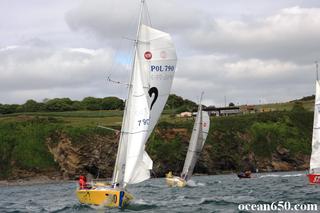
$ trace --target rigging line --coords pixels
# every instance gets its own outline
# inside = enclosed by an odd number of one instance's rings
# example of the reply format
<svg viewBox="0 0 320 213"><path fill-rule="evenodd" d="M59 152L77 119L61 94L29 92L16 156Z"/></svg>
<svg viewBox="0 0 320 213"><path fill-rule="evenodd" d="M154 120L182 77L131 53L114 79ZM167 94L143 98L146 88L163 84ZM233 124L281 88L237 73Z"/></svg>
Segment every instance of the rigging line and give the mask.
<svg viewBox="0 0 320 213"><path fill-rule="evenodd" d="M135 18L131 17L129 22L127 22L126 27L128 30L128 32L124 32L120 37L119 42L116 42L114 54L113 52L113 58L110 70L105 73L108 75L107 80L109 82L117 84L128 85L128 83L125 83L111 79L111 76L116 72L122 74L120 75L128 76L128 70L130 70L128 64L131 64L131 57L126 56L128 53L128 55L132 55L132 49L134 48L127 48L129 49L125 48L130 46L127 44L128 39L130 41L135 40L130 38L131 37L129 31L134 28L136 22ZM127 90L121 89L119 90L120 97L125 97ZM116 60L120 58L121 59L120 63L118 60Z"/></svg>
<svg viewBox="0 0 320 213"><path fill-rule="evenodd" d="M129 86L129 84L127 83L123 83L119 81L116 81L110 78L111 73L107 78L107 82L108 81L112 83L124 85Z"/></svg>
<svg viewBox="0 0 320 213"><path fill-rule="evenodd" d="M122 146L123 144L122 139L125 133L124 129L127 129L127 125L125 125L126 119L125 121L128 111L128 103L130 103L130 97L133 93L132 88L132 84L134 72L134 65L136 57L137 45L138 45L137 41L139 37L142 16L144 5L144 0L141 0L141 4L139 17L138 26L136 33L136 40L134 43L133 57L132 60L130 80L129 82L127 99L126 100L125 105L122 122L121 129L121 131L119 135L119 141L117 155L115 165L115 169L120 162L122 164L119 154L123 148ZM113 183L119 182L121 181L123 185L125 189L127 184L128 183L124 182L124 176L120 177L120 181L118 176L119 172L114 169L112 180ZM130 122L130 119L126 121Z"/></svg>
<svg viewBox="0 0 320 213"><path fill-rule="evenodd" d="M134 42L135 40L135 39L125 36L123 36L122 39L123 39Z"/></svg>
<svg viewBox="0 0 320 213"><path fill-rule="evenodd" d="M129 46L128 42L126 43L128 48L130 46L130 48L124 50L124 54L128 54L129 56L124 57L123 64L123 68L125 69L120 69L121 73L125 75L126 77L123 79L128 83L119 83L126 86L126 88L128 88L130 86L130 82L129 84L131 73L130 75L132 61L132 57L129 57L133 55L134 49L132 43L134 44L135 39L131 39L131 34L126 35L128 36L124 36L123 41L131 41ZM135 28L136 18L137 17L131 17L128 25L128 29L132 29ZM121 95L126 102L127 96L127 90L128 89L121 89ZM110 77L109 75L109 78L111 81Z"/></svg>
<svg viewBox="0 0 320 213"><path fill-rule="evenodd" d="M126 134L127 134L131 135L145 132L149 132L149 130L142 130L140 131L131 132L125 131L121 131L121 133Z"/></svg>
<svg viewBox="0 0 320 213"><path fill-rule="evenodd" d="M316 69L316 80L319 80L318 67L318 61L315 61Z"/></svg>
<svg viewBox="0 0 320 213"><path fill-rule="evenodd" d="M116 47L114 55L114 59L112 61L109 73L109 76L113 73L116 62L116 58L118 57L120 50L121 46L122 48L123 39L120 39L120 41L118 45Z"/></svg>
<svg viewBox="0 0 320 213"><path fill-rule="evenodd" d="M152 169L149 171L153 174L154 178L157 178L157 176L156 172Z"/></svg>
<svg viewBox="0 0 320 213"><path fill-rule="evenodd" d="M188 149L188 151L199 154L202 152L200 151Z"/></svg>
<svg viewBox="0 0 320 213"><path fill-rule="evenodd" d="M113 131L117 133L121 131L119 130L108 127L102 126L103 125L98 125L97 127L109 130Z"/></svg>
<svg viewBox="0 0 320 213"><path fill-rule="evenodd" d="M152 26L151 19L148 6L147 3L147 1L145 1L145 9L147 16L147 21L149 21L148 25L149 23L149 26L153 27Z"/></svg>

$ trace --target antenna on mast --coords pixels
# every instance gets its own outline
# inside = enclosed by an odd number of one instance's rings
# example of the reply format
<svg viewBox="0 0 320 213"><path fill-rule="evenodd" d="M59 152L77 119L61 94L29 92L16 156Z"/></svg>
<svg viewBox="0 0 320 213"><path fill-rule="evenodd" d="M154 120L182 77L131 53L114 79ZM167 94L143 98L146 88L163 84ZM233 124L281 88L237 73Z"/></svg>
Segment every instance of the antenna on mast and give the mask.
<svg viewBox="0 0 320 213"><path fill-rule="evenodd" d="M315 61L316 67L316 80L319 80L318 67L318 61Z"/></svg>
<svg viewBox="0 0 320 213"><path fill-rule="evenodd" d="M203 98L204 92L203 90L201 93L201 94L199 102L200 105L201 103Z"/></svg>

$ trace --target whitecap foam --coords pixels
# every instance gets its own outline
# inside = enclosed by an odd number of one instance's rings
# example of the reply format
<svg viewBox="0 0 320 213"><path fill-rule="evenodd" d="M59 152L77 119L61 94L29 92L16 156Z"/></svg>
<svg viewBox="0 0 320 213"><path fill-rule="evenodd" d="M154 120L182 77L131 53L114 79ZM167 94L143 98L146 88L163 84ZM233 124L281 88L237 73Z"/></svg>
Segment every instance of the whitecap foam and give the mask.
<svg viewBox="0 0 320 213"><path fill-rule="evenodd" d="M188 180L187 183L188 186L192 187L196 187L198 185L192 180Z"/></svg>
<svg viewBox="0 0 320 213"><path fill-rule="evenodd" d="M301 173L299 174L287 174L283 175L275 174L263 175L259 176L259 178L272 177L281 177L279 178L286 177L297 177L306 175Z"/></svg>
<svg viewBox="0 0 320 213"><path fill-rule="evenodd" d="M289 175L284 175L281 177L294 177L303 176L306 174L293 174L291 175L287 174Z"/></svg>
<svg viewBox="0 0 320 213"><path fill-rule="evenodd" d="M148 204L145 200L141 199L133 199L135 200L131 201L131 203L141 205L147 205Z"/></svg>
<svg viewBox="0 0 320 213"><path fill-rule="evenodd" d="M207 184L199 182L196 184L199 186L205 186Z"/></svg>
<svg viewBox="0 0 320 213"><path fill-rule="evenodd" d="M187 185L191 187L203 186L207 185L205 183L197 182L196 182L192 180L188 180L187 183Z"/></svg>
<svg viewBox="0 0 320 213"><path fill-rule="evenodd" d="M268 174L270 175L263 175L259 176L259 178L272 177L280 177L280 175Z"/></svg>

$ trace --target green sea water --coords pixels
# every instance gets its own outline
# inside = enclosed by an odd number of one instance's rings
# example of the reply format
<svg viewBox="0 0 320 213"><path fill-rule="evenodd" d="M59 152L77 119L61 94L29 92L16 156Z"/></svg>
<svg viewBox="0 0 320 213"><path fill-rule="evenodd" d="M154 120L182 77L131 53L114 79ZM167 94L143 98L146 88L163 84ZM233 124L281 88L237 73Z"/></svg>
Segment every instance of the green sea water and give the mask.
<svg viewBox="0 0 320 213"><path fill-rule="evenodd" d="M92 207L80 204L75 197L76 182L71 182L17 186L0 186L0 212L73 212L181 212L249 212L247 211L241 211L237 208L242 204L270 204L274 202L284 201L288 203L292 206L296 204L317 204L320 213L320 185L309 185L306 174L302 172L280 172L278 173L267 173L253 174L254 178L250 179L238 179L235 174L226 175L204 176L194 176L188 187L182 188L167 188L164 178L155 178L129 187L129 191L135 196L135 200L125 209L113 209L102 207ZM293 210L281 212L302 212Z"/></svg>

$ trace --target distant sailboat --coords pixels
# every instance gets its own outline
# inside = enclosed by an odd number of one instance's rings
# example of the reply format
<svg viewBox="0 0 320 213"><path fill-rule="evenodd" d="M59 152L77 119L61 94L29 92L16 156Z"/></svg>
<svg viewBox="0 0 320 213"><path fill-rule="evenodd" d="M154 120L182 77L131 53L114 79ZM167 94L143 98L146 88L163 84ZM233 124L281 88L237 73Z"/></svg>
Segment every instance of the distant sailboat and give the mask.
<svg viewBox="0 0 320 213"><path fill-rule="evenodd" d="M142 0L134 53L132 70L123 119L116 161L111 185L95 184L92 189L77 189L76 194L80 202L86 204L104 205L111 207L122 207L130 201L133 197L127 190L127 185L141 182L150 178L150 171L154 163L145 151L145 145L157 122L168 98L176 68L176 64L177 58L175 49L169 34L155 29L149 26L142 24L142 16L144 9L144 0Z"/></svg>
<svg viewBox="0 0 320 213"><path fill-rule="evenodd" d="M182 172L180 177L176 176L173 176L171 172L169 172L166 176L166 183L170 186L175 186L182 187L186 186L187 181L190 179L193 173L194 168L202 150L206 139L207 137L210 125L210 118L208 112L206 112L202 111L202 108L201 99L198 108L197 114L194 125L193 130L190 141L186 158L184 164ZM202 94L201 97L202 99Z"/></svg>
<svg viewBox="0 0 320 213"><path fill-rule="evenodd" d="M316 72L317 76L316 85L315 104L314 109L314 122L313 126L312 147L312 151L310 161L310 168L308 176L309 178L309 183L312 184L320 184L320 82L318 78L318 64L316 61Z"/></svg>

